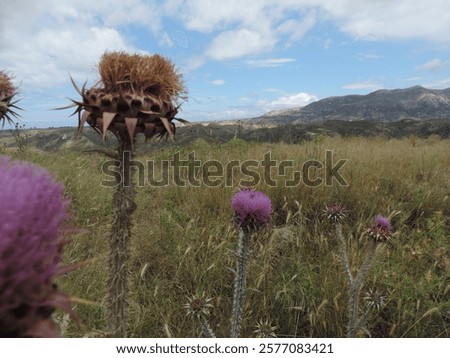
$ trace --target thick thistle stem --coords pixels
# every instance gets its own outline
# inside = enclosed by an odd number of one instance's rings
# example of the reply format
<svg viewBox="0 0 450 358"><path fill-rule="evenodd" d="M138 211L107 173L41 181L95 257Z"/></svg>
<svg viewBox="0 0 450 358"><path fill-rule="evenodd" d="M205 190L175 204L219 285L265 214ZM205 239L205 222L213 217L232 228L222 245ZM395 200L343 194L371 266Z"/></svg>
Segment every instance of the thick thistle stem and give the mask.
<svg viewBox="0 0 450 358"><path fill-rule="evenodd" d="M114 211L111 232L108 287L108 323L111 336L116 337L126 337L127 331L127 313L128 303L127 299L128 287L128 279L129 273L127 264L130 254L130 244L132 220L132 214L136 208L135 202L133 201L134 195L131 160L131 143L122 141L118 149L119 158L117 162L116 172L116 191L113 198L113 205Z"/></svg>
<svg viewBox="0 0 450 358"><path fill-rule="evenodd" d="M200 315L200 319L202 331L207 338L216 338L216 336L210 325L206 318L202 315L201 317Z"/></svg>
<svg viewBox="0 0 450 358"><path fill-rule="evenodd" d="M361 327L363 320L359 319L358 313L359 309L359 295L364 279L369 271L372 265L373 259L375 255L377 244L376 240L369 240L368 251L367 249L366 257L362 265L358 274L350 286L349 293L349 315L348 332L347 337L354 338Z"/></svg>
<svg viewBox="0 0 450 358"><path fill-rule="evenodd" d="M234 286L234 294L231 329L231 338L235 338L239 337L242 316L245 298L246 288L247 265L249 254L249 248L250 234L241 229L240 228L239 243L237 254L237 268Z"/></svg>
<svg viewBox="0 0 450 358"><path fill-rule="evenodd" d="M340 222L336 223L336 234L338 242L339 256L343 267L344 273L350 287L353 283L353 278L351 272L349 263L346 250L346 246L344 237L342 233L342 226Z"/></svg>

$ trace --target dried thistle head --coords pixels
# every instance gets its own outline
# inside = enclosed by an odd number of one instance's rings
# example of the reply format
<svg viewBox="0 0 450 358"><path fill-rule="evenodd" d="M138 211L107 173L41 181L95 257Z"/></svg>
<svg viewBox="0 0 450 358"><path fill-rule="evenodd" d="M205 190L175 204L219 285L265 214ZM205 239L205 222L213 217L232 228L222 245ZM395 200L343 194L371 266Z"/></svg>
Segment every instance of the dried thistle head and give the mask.
<svg viewBox="0 0 450 358"><path fill-rule="evenodd" d="M335 204L327 205L323 211L328 220L329 220L336 223L341 222L345 219L347 215L347 211L345 207L338 203L333 203Z"/></svg>
<svg viewBox="0 0 450 358"><path fill-rule="evenodd" d="M163 96L169 99L173 99L183 94L185 89L181 75L176 72L174 64L169 60L157 54L153 55L129 54L125 52L105 52L101 58L98 67L102 84L106 90L115 92L132 90L132 91Z"/></svg>
<svg viewBox="0 0 450 358"><path fill-rule="evenodd" d="M273 326L271 321L267 319L263 320L259 320L254 331L255 335L256 334L257 338L275 338L277 337L275 333L275 332L279 327L277 326Z"/></svg>
<svg viewBox="0 0 450 358"><path fill-rule="evenodd" d="M125 52L106 52L102 57L98 66L100 77L100 81L90 89L80 89L72 79L75 88L82 98L80 102L73 100L74 104L63 108L75 106L79 117L79 133L86 122L95 130L105 138L107 131L112 132L119 140L133 145L135 137L138 133L144 134L146 139L168 135L173 138L175 131L174 119L183 122L187 122L175 117L178 111L177 98L184 98L186 93L181 74L176 73L174 64L169 60L159 55L151 55L129 54Z"/></svg>
<svg viewBox="0 0 450 358"><path fill-rule="evenodd" d="M192 298L188 297L188 303L185 304L184 307L187 311L187 315L193 317L197 318L209 316L210 310L214 306L210 303L212 300L212 298L206 298L204 294L200 296L192 296Z"/></svg>
<svg viewBox="0 0 450 358"><path fill-rule="evenodd" d="M7 120L8 123L13 123L13 117L17 118L18 116L14 109L21 109L16 106L17 101L13 101L14 96L17 94L17 88L13 85L11 76L9 76L5 71L0 71L0 120L3 126Z"/></svg>
<svg viewBox="0 0 450 358"><path fill-rule="evenodd" d="M378 310L378 311L387 304L386 303L387 298L383 291L379 290L378 288L374 289L373 288L369 288L364 294L364 299L367 303L370 308L374 308Z"/></svg>

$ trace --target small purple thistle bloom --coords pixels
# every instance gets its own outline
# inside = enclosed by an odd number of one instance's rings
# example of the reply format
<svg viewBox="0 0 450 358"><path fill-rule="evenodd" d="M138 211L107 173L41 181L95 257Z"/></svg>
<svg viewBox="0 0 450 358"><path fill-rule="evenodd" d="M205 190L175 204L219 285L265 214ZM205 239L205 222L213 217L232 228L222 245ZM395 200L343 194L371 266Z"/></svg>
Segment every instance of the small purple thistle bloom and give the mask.
<svg viewBox="0 0 450 358"><path fill-rule="evenodd" d="M390 222L389 219L383 216L379 215L377 215L374 220L374 224L369 228L368 232L371 238L372 237L375 241L380 242L384 242L390 240L392 232L392 227Z"/></svg>
<svg viewBox="0 0 450 358"><path fill-rule="evenodd" d="M0 323L0 336L7 337L42 336L57 335L50 329L49 318L56 306L68 306L68 298L59 292L53 282L60 269L62 242L59 235L60 226L68 216L68 201L63 199L63 185L55 182L48 172L43 169L24 162L11 162L8 157L0 157Z"/></svg>
<svg viewBox="0 0 450 358"><path fill-rule="evenodd" d="M250 189L243 189L235 194L232 199L231 202L232 207L235 212L238 225L243 229L247 230L256 229L268 223L272 209L271 199L268 196L261 192Z"/></svg>
<svg viewBox="0 0 450 358"><path fill-rule="evenodd" d="M391 231L391 224L388 218L385 217L380 215L377 215L375 218L375 225L376 225L382 228L387 231Z"/></svg>

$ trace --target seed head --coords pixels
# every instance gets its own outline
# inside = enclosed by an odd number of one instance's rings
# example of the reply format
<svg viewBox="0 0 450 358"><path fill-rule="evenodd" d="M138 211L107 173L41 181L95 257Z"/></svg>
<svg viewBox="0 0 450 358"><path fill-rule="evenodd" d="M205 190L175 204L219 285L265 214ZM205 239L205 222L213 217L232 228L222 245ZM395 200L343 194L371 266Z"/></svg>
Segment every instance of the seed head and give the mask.
<svg viewBox="0 0 450 358"><path fill-rule="evenodd" d="M325 216L326 215L327 219L332 221L336 223L341 222L346 218L347 214L347 210L341 205L337 203L333 203L335 204L327 205L324 211Z"/></svg>
<svg viewBox="0 0 450 358"><path fill-rule="evenodd" d="M202 316L209 316L210 312L209 310L214 306L210 303L212 300L212 298L205 298L203 294L201 297L199 297L193 296L192 298L188 298L188 302L184 306L187 310L187 315L198 318Z"/></svg>
<svg viewBox="0 0 450 358"><path fill-rule="evenodd" d="M374 289L370 288L364 293L364 298L369 306L378 310L384 306L386 305L386 297L383 292L377 289Z"/></svg>
<svg viewBox="0 0 450 358"><path fill-rule="evenodd" d="M256 330L254 330L258 338L275 338L277 337L275 332L280 327L276 326L273 326L270 320L266 319L266 320L259 320L256 326Z"/></svg>

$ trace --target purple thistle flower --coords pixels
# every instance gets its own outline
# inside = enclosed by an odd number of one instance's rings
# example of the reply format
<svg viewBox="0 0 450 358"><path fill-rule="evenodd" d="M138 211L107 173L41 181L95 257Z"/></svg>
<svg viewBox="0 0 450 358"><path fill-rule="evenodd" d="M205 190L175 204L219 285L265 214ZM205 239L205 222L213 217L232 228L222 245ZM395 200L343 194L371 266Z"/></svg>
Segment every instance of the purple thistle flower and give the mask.
<svg viewBox="0 0 450 358"><path fill-rule="evenodd" d="M375 225L376 225L381 228L388 231L391 231L391 224L388 218L384 217L380 215L377 215L375 218Z"/></svg>
<svg viewBox="0 0 450 358"><path fill-rule="evenodd" d="M232 207L235 212L237 223L243 229L247 230L256 229L268 223L272 209L271 199L268 196L261 192L250 189L243 189L235 194L232 199L231 202Z"/></svg>
<svg viewBox="0 0 450 358"><path fill-rule="evenodd" d="M60 263L63 243L59 236L59 227L67 217L68 201L62 198L63 185L55 182L47 171L24 162L12 162L6 157L0 157L0 323L0 336L7 337L42 336L57 335L56 331L51 329L50 317L56 306L69 307L68 298L57 290L52 280L61 272Z"/></svg>
<svg viewBox="0 0 450 358"><path fill-rule="evenodd" d="M390 222L389 219L383 216L379 215L377 215L374 220L374 221L373 225L369 228L368 232L371 238L372 238L378 242L384 242L390 240L392 232L392 227Z"/></svg>

